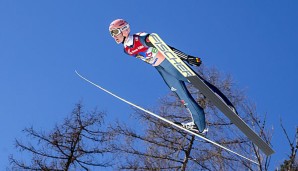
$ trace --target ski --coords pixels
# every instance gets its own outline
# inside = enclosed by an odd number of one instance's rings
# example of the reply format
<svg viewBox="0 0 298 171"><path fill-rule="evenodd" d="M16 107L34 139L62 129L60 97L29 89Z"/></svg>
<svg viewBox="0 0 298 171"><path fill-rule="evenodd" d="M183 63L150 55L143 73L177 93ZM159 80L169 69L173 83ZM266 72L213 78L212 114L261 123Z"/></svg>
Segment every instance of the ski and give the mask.
<svg viewBox="0 0 298 171"><path fill-rule="evenodd" d="M152 116L157 118L173 126L183 130L188 133L200 138L216 146L221 148L238 156L249 161L258 165L259 165L259 163L242 155L223 146L201 135L187 129L169 120L154 113L139 106L111 92L95 83L89 80L83 76L77 71L74 72L82 79L86 81L96 87L107 93L120 100L134 107L151 115Z"/></svg>
<svg viewBox="0 0 298 171"><path fill-rule="evenodd" d="M153 33L149 36L150 42L158 49L175 68L192 84L205 96L224 114L229 118L234 125L235 125L256 145L268 156L274 153L274 150L260 137L256 133L238 116L237 112L225 103L222 98L215 94L209 86L208 86L203 78L198 75L186 64L169 48L157 34Z"/></svg>

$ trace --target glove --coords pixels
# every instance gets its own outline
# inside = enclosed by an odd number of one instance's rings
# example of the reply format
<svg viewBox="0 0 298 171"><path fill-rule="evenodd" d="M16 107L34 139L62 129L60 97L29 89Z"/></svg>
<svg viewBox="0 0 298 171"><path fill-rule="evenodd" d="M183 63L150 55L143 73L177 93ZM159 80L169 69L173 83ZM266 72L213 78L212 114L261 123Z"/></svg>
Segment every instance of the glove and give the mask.
<svg viewBox="0 0 298 171"><path fill-rule="evenodd" d="M189 55L187 59L185 60L191 65L200 66L202 63L201 59L197 57L194 57Z"/></svg>

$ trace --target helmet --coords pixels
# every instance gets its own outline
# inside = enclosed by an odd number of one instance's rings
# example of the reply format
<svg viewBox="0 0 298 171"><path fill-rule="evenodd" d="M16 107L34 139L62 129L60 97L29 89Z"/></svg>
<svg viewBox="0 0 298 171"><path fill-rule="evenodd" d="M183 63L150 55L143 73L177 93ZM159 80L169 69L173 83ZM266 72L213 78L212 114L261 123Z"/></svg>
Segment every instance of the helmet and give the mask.
<svg viewBox="0 0 298 171"><path fill-rule="evenodd" d="M128 22L122 19L118 19L114 20L111 24L110 23L109 30L112 36L115 36L121 34L119 33L123 33L124 38L125 37L129 37L128 36L130 32L130 28Z"/></svg>

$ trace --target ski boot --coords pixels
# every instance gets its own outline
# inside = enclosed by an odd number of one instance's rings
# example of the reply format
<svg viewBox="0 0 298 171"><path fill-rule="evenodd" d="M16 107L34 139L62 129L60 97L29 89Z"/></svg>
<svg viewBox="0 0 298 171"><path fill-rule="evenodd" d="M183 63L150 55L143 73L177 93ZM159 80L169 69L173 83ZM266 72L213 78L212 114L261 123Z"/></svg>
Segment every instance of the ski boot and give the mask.
<svg viewBox="0 0 298 171"><path fill-rule="evenodd" d="M205 128L201 133L198 129L198 128L194 122L183 123L177 122L173 122L176 124L195 133L201 135L205 137L207 132L208 132L208 128Z"/></svg>

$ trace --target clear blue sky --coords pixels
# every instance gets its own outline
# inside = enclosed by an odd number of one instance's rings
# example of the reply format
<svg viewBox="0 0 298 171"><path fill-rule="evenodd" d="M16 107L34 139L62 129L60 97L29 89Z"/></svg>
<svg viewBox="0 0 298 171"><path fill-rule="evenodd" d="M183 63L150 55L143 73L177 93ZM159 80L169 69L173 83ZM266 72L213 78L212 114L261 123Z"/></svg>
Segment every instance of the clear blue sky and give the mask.
<svg viewBox="0 0 298 171"><path fill-rule="evenodd" d="M131 112L130 107L97 90L81 80L74 73L75 68L89 78L112 91L144 107L152 107L157 105L157 100L167 94L169 91L154 68L138 60L124 54L121 45L117 45L109 35L108 26L113 19L123 18L129 21L133 32L145 31L158 33L167 43L174 46L187 53L201 57L205 65L209 67L217 67L221 72L232 75L237 86L241 89L245 89L249 98L256 103L259 114L263 116L267 114L268 126L274 128L273 147L277 152L272 157L271 167L278 166L286 157L289 152L288 145L280 127L279 119L282 118L284 125L292 138L298 124L297 101L298 73L297 69L298 63L297 47L298 43L298 2L293 0L282 1L278 0L252 1L223 0L215 1L192 0L188 1L160 1L154 0L143 3L139 1L102 1L92 0L86 1L70 0L60 1L56 0L44 1L0 0L0 76L1 80L0 89L0 133L1 137L0 146L0 170L4 170L8 164L8 155L17 153L13 145L15 138L26 139L21 130L32 125L37 129L48 130L52 128L70 113L76 103L81 99L88 110L98 106L99 110L108 111L108 122L112 121L116 118L126 118Z"/></svg>

